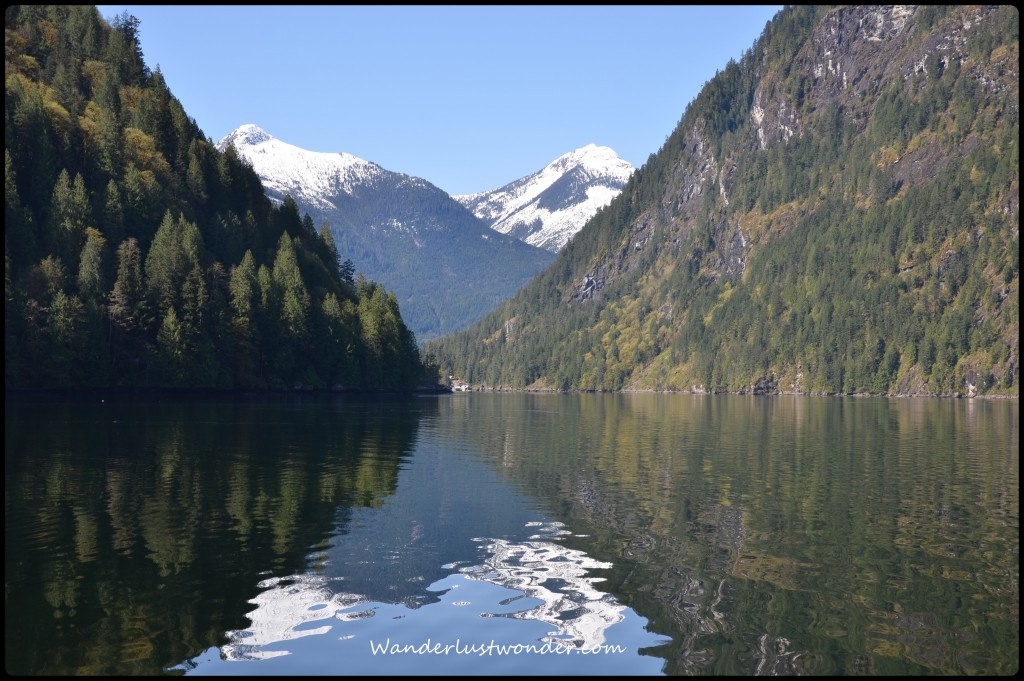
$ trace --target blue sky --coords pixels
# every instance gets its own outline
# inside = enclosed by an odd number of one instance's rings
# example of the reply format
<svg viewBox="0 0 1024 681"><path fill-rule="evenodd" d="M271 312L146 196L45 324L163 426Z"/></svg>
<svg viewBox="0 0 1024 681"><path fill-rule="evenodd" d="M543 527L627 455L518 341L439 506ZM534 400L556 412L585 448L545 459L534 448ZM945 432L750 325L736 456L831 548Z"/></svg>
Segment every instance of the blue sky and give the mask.
<svg viewBox="0 0 1024 681"><path fill-rule="evenodd" d="M452 195L493 189L537 171L559 156L590 143L610 147L637 168L660 148L704 83L751 46L780 6L431 6L101 6L98 10L107 20L126 11L140 20L141 47L148 67L160 67L173 94L214 143L244 123L255 123L280 140L314 151L350 153L390 170L424 178Z"/></svg>

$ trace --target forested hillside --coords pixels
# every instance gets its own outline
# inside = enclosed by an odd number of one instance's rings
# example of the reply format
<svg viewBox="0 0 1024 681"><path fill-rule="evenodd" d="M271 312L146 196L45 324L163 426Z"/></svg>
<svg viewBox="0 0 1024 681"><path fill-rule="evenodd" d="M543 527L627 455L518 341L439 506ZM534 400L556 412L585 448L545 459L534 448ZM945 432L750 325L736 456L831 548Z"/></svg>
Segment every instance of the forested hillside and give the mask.
<svg viewBox="0 0 1024 681"><path fill-rule="evenodd" d="M404 320L420 341L464 329L506 300L554 259L552 254L494 230L443 191L424 179L389 170L349 154L310 151L288 144L253 124L242 125L216 144L219 150L233 145L236 153L254 168L271 200L278 202L291 195L302 212L308 212L317 224L328 223L337 248L360 265L361 272L392 290L400 302Z"/></svg>
<svg viewBox="0 0 1024 681"><path fill-rule="evenodd" d="M1019 394L1019 14L1013 6L789 7L780 12L739 62L730 62L701 90L661 149L632 177L620 196L579 232L554 265L487 318L465 332L427 345L445 370L478 385L514 388L907 394Z"/></svg>
<svg viewBox="0 0 1024 681"><path fill-rule="evenodd" d="M124 13L109 24L90 6L13 6L5 10L5 386L9 388L160 387L227 388L403 388L418 385L423 377L415 340L402 321L394 295L343 266L327 225L317 230L289 198L276 209L266 197L257 175L231 151L219 153L169 90L159 70L149 70L139 45L137 19Z"/></svg>

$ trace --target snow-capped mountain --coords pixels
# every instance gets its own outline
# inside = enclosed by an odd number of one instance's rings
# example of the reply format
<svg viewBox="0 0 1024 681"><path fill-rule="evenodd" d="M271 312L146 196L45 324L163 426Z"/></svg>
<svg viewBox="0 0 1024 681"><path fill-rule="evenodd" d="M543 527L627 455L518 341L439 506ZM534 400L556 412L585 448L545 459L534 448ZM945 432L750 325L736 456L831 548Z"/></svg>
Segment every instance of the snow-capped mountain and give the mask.
<svg viewBox="0 0 1024 681"><path fill-rule="evenodd" d="M568 241L599 209L609 204L622 189L634 169L610 148L590 144L560 157L535 174L520 179L494 190L453 197L490 225L493 230L514 236L528 243L553 252L559 251Z"/></svg>
<svg viewBox="0 0 1024 681"><path fill-rule="evenodd" d="M494 230L442 190L423 179L388 170L350 154L309 151L281 141L255 125L243 125L216 144L222 152L232 145L240 157L248 161L261 179L268 197L279 202L291 194L301 213L310 215L317 229L325 220L330 226L340 258L352 260L358 273L382 284L397 296L404 321L421 341L468 327L510 296L555 258L551 253Z"/></svg>
<svg viewBox="0 0 1024 681"><path fill-rule="evenodd" d="M217 148L223 152L229 145L234 145L237 152L251 163L260 177L269 196L281 200L287 194L291 194L298 204L304 204L324 210L333 210L338 208L332 198L341 193L351 195L356 188L381 181L388 172L377 165L346 153L328 153L309 151L281 141L254 124L247 124L238 128L216 144Z"/></svg>

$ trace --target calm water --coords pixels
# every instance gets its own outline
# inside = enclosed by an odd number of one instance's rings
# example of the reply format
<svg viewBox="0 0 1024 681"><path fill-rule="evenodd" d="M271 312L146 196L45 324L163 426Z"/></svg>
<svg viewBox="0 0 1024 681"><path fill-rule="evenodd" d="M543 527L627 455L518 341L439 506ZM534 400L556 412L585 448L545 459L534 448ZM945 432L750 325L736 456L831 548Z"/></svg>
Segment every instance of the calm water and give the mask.
<svg viewBox="0 0 1024 681"><path fill-rule="evenodd" d="M337 397L177 400L8 400L5 409L6 671L16 674L337 675L396 674L863 674L1012 675L1019 667L1019 418L1018 401L653 395L462 394L402 399Z"/></svg>

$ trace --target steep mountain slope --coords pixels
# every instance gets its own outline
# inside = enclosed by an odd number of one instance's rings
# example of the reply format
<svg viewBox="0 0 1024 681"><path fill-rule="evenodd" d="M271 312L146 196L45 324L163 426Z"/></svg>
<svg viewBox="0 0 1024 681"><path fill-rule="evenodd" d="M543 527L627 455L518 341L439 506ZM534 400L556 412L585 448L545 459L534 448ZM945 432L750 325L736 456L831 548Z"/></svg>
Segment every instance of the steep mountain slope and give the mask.
<svg viewBox="0 0 1024 681"><path fill-rule="evenodd" d="M348 154L313 152L285 143L254 125L244 125L217 143L218 150L233 146L240 157L248 161L262 180L268 196L279 202L290 194L301 211L309 214L317 225L328 222L341 258L352 260L357 271L394 291L408 325L420 341L464 328L513 295L527 280L553 261L552 254L490 229L487 225L437 187L424 180L388 170Z"/></svg>
<svg viewBox="0 0 1024 681"><path fill-rule="evenodd" d="M556 252L601 208L607 205L622 189L634 169L629 163L619 158L612 149L591 144L560 157L535 174L517 180L494 190L453 197L497 231L514 236L530 244Z"/></svg>
<svg viewBox="0 0 1024 681"><path fill-rule="evenodd" d="M551 268L474 328L428 346L447 369L476 384L545 388L905 394L1019 393L1019 47L1017 10L1009 6L791 7L781 11L739 63L728 63L692 102L661 150L632 176L621 194L578 233Z"/></svg>

